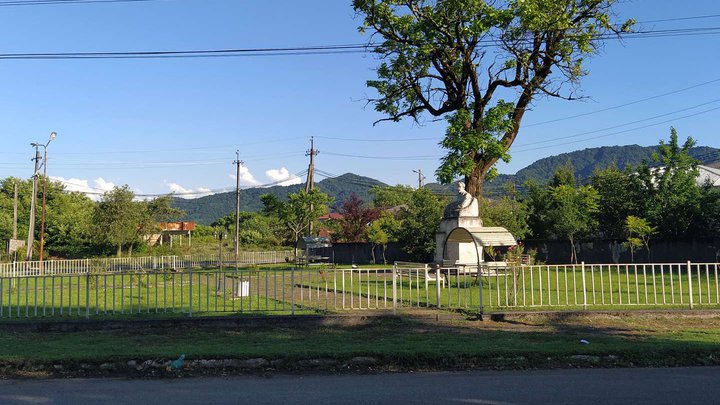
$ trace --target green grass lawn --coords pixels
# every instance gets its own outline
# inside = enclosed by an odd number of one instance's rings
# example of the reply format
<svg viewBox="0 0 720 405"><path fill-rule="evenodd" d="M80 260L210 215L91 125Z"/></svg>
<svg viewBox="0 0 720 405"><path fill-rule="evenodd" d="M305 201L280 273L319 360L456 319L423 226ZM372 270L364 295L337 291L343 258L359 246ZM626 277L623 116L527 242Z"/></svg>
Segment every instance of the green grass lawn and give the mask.
<svg viewBox="0 0 720 405"><path fill-rule="evenodd" d="M224 329L213 327L185 327L123 331L52 332L35 333L0 331L0 362L35 361L99 362L138 359L174 358L183 352L189 359L210 358L240 358L293 359L316 358L348 359L355 356L371 356L387 361L408 365L440 364L451 368L464 364L457 359L475 358L493 364L516 360L522 355L520 367L530 367L534 364L562 365L567 356L580 355L613 356L626 364L645 365L671 365L719 355L720 351L720 316L672 315L645 315L620 316L595 315L561 318L535 316L511 319L507 322L476 322L458 319L437 322L405 316L398 318L368 318L347 324L313 318L290 325L255 326ZM579 339L587 339L591 344L580 344Z"/></svg>

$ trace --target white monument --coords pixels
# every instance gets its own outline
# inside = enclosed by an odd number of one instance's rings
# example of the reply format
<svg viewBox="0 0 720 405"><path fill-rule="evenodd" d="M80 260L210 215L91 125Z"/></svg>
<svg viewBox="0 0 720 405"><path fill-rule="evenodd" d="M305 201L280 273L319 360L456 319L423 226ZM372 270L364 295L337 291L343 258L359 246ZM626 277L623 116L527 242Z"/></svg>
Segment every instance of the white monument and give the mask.
<svg viewBox="0 0 720 405"><path fill-rule="evenodd" d="M458 182L457 187L458 194L456 200L447 205L444 211L443 218L440 223L439 229L435 236L436 241L435 262L440 263L445 262L467 264L474 264L478 262L476 248L474 243L446 243L446 240L451 231L457 228L475 229L483 226L479 210L479 203L477 199L465 190L465 184L462 182ZM445 257L443 257L443 251L445 251Z"/></svg>

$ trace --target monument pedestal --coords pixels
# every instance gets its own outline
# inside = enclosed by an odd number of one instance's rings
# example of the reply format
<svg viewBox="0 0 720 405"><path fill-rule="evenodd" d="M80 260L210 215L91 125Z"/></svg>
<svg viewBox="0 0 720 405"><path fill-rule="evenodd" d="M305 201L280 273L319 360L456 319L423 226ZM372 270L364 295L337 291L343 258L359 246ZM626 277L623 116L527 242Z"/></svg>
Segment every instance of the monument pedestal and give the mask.
<svg viewBox="0 0 720 405"><path fill-rule="evenodd" d="M456 243L448 242L446 246L445 242L450 232L457 228L463 228L472 229L484 226L479 216L461 216L453 218L443 218L440 223L438 231L435 236L436 246L434 262L438 263L463 264L470 264L474 265L478 263L478 252L480 254L479 261L483 261L483 250L477 251L474 243Z"/></svg>

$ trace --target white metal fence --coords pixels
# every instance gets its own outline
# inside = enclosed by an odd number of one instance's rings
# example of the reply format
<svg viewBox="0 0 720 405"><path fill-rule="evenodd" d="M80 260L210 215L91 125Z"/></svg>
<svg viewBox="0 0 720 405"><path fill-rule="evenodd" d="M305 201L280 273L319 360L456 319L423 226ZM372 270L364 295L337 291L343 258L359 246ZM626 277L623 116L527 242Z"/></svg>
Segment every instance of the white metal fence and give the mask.
<svg viewBox="0 0 720 405"><path fill-rule="evenodd" d="M507 268L437 267L422 264L400 263L386 269L353 269L312 267L300 268L265 268L238 270L195 270L198 264L188 260L184 269L176 257L174 267L168 262L147 262L156 268L142 271L122 268L102 273L28 275L19 277L0 277L0 318L127 316L185 316L230 313L292 314L323 311L374 310L395 310L405 308L447 308L473 312L605 309L699 308L720 308L718 263L630 264L600 264L511 266Z"/></svg>
<svg viewBox="0 0 720 405"><path fill-rule="evenodd" d="M171 269L183 269L231 266L236 265L235 256L233 252L220 255L151 256L143 257L85 259L63 260L28 261L5 263L0 263L0 277L21 277L47 275L62 275L83 274L89 272L101 273L106 272L141 271ZM286 262L286 258L292 258L292 251L265 251L261 252L239 252L237 264L274 264Z"/></svg>

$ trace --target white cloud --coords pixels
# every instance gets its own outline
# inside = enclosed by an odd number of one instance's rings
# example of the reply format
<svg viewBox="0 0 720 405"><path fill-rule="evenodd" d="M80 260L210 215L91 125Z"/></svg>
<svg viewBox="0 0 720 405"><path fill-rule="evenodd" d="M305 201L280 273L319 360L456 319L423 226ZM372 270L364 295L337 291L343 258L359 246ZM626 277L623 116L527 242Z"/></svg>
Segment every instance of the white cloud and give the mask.
<svg viewBox="0 0 720 405"><path fill-rule="evenodd" d="M255 179L253 174L251 173L247 167L242 166L240 170L240 177L241 183L246 185L255 186L261 184L260 182ZM228 175L232 180L236 180L237 178L236 174L233 173Z"/></svg>
<svg viewBox="0 0 720 405"><path fill-rule="evenodd" d="M67 191L87 193L90 198L94 200L99 200L104 192L111 191L115 186L115 184L100 177L92 181L92 186L89 180L85 179L71 178L67 179L58 176L56 177L50 176L50 180L62 183Z"/></svg>
<svg viewBox="0 0 720 405"><path fill-rule="evenodd" d="M171 193L177 193L179 198L192 199L197 198L205 196L212 194L211 189L204 187L199 187L195 189L188 188L184 187L177 183L172 182L164 181L165 185L169 188Z"/></svg>
<svg viewBox="0 0 720 405"><path fill-rule="evenodd" d="M302 179L290 173L287 168L283 167L279 169L271 169L265 172L266 176L274 182L280 182L279 185L285 186L302 183Z"/></svg>

